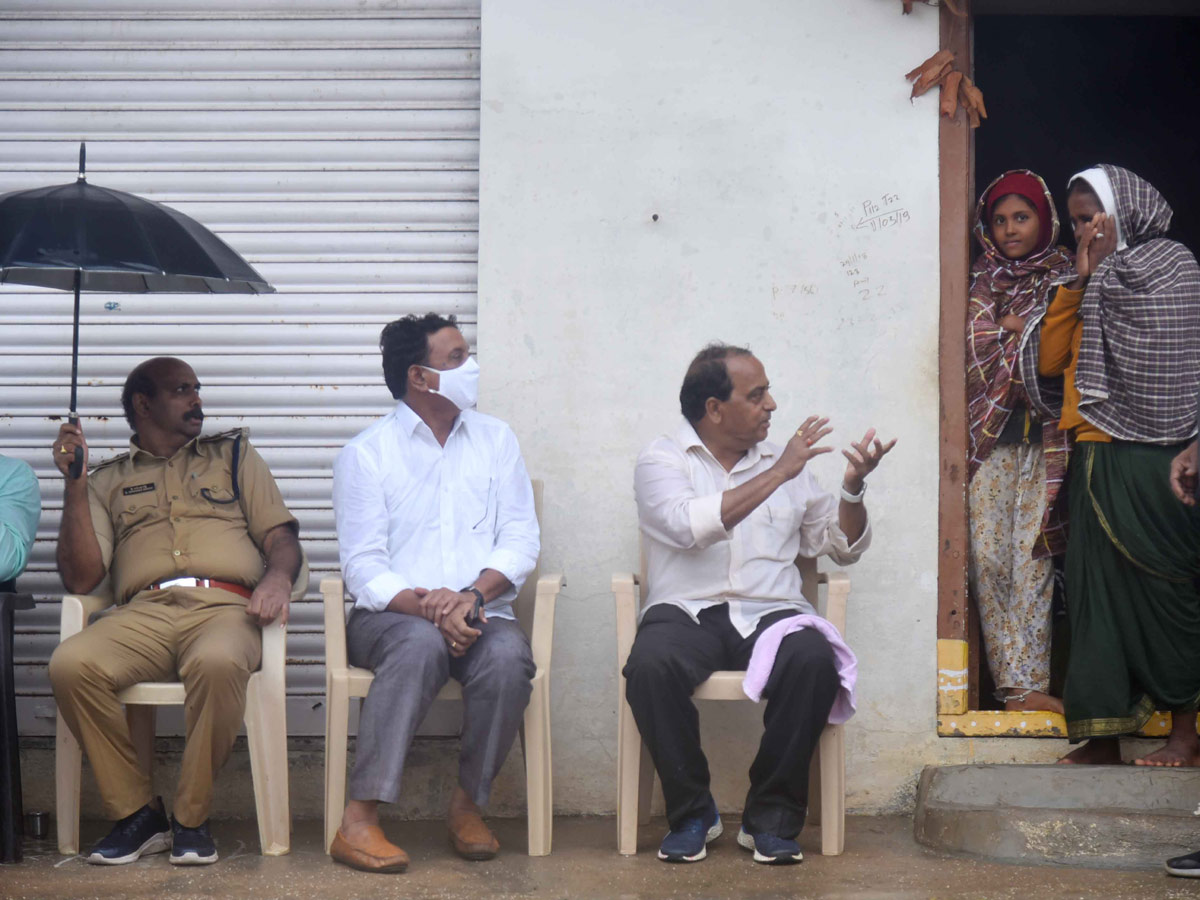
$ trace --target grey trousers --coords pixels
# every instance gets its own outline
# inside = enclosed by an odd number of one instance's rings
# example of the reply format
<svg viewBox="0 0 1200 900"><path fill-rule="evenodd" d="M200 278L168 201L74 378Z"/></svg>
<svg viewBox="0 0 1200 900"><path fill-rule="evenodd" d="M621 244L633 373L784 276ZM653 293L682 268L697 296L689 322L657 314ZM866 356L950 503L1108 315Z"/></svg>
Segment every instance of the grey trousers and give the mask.
<svg viewBox="0 0 1200 900"><path fill-rule="evenodd" d="M350 664L371 669L375 675L361 710L354 767L347 791L353 800L395 802L399 799L406 756L414 735L441 687L453 676L463 687L463 724L459 765L459 783L477 805L486 805L493 780L512 746L531 694L531 682L535 669L528 640L517 621L493 617L480 627L483 633L462 658L452 658L439 629L422 617L387 611L376 612L355 608L347 623L347 648Z"/></svg>

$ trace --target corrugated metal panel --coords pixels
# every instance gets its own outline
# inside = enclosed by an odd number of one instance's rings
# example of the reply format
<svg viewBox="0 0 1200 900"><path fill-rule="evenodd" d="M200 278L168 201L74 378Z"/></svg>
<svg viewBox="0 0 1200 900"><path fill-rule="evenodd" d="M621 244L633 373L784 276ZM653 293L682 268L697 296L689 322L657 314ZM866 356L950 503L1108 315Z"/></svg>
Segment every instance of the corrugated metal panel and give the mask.
<svg viewBox="0 0 1200 900"><path fill-rule="evenodd" d="M323 681L319 578L338 566L330 499L330 465L341 444L392 406L381 380L377 346L379 327L399 315L430 310L458 313L473 344L476 298L479 83L479 0L207 0L199 12L191 0L11 0L0 5L0 193L72 180L79 140L88 141L88 180L169 204L209 226L243 254L279 291L267 296L84 295L82 316L79 405L95 459L123 449L129 435L119 408L119 388L132 365L152 354L180 355L194 365L204 385L209 431L246 424L298 518L314 577L309 597L293 609L289 638L289 728L295 733L321 733ZM63 491L47 452L68 398L71 297L64 293L5 285L0 291L0 452L30 461L42 479L44 511L33 560L20 585L38 594L38 608L18 618L16 648L21 732L50 734L54 717L44 664L56 644L61 586L52 562Z"/></svg>

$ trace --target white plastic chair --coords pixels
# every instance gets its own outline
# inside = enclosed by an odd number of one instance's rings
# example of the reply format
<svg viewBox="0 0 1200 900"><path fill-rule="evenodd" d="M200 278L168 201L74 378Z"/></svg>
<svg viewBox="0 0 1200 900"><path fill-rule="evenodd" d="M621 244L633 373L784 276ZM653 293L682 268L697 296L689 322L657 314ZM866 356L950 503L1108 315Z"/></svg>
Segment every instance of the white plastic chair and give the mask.
<svg viewBox="0 0 1200 900"><path fill-rule="evenodd" d="M549 677L556 598L564 583L562 575L540 576L536 567L525 583L514 605L518 620L529 637L536 670L532 683L532 694L524 715L521 737L527 784L528 852L531 857L549 855L552 841L552 791ZM341 577L327 577L321 583L325 612L326 662L325 850L327 854L339 827L345 803L350 698L365 698L373 678L372 670L348 665L346 645L346 598ZM451 678L438 693L436 700L461 700L461 685ZM532 480L536 512L540 521L542 505L542 481Z"/></svg>
<svg viewBox="0 0 1200 900"><path fill-rule="evenodd" d="M626 679L621 673L635 640L640 602L648 592L644 552L641 574L615 574L611 583L616 607L618 685L618 785L617 808L618 849L621 855L637 854L637 827L649 822L651 799L655 772L648 750L643 743L626 696ZM845 777L844 731L842 725L825 725L811 764L807 824L821 825L822 855L839 855L844 851ZM815 560L801 557L795 560L803 579L805 598L844 635L846 603L851 583L845 572L818 573ZM694 700L749 701L742 689L743 671L718 671L694 690ZM818 603L818 584L827 585L825 608Z"/></svg>
<svg viewBox="0 0 1200 900"><path fill-rule="evenodd" d="M244 720L250 757L261 849L264 856L282 856L290 851L290 809L289 805L285 673L286 659L286 629L274 624L263 630L260 668L248 679ZM56 723L56 791L58 851L66 856L78 853L82 748L59 714ZM125 704L133 742L144 770L151 774L154 755L156 706L185 704L186 695L182 682L141 682L119 692L118 699ZM112 605L112 596L65 595L62 600L60 642L83 630L94 614ZM293 602L303 597L310 581L307 560L302 555L302 565L290 595Z"/></svg>

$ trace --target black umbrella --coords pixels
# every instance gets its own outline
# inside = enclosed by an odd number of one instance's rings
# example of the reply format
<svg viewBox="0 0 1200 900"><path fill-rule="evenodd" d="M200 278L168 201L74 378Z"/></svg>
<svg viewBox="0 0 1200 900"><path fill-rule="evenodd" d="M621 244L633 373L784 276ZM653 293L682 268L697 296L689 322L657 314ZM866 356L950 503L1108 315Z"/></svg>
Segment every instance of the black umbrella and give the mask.
<svg viewBox="0 0 1200 900"><path fill-rule="evenodd" d="M85 146L81 144L78 179L73 183L8 193L0 196L0 281L74 291L72 362L69 420L78 423L76 410L80 307L80 290L128 293L165 292L196 293L266 293L275 291L245 260L203 225L169 207L127 193L88 184L85 178ZM82 449L78 449L70 475L78 477L82 469Z"/></svg>

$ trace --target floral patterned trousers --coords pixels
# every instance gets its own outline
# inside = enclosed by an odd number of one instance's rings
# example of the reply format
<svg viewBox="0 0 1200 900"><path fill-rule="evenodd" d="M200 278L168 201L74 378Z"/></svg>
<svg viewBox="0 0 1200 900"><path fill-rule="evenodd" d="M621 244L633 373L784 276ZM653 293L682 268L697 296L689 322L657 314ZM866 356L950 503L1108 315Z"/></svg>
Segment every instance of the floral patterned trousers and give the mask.
<svg viewBox="0 0 1200 900"><path fill-rule="evenodd" d="M969 586L978 608L988 662L1001 701L1011 691L1049 691L1051 615L1053 567L1051 558L1032 559L1032 551L1040 529L1045 506L1045 460L1040 444L997 444L972 478L969 487L970 546L969 551Z"/></svg>

